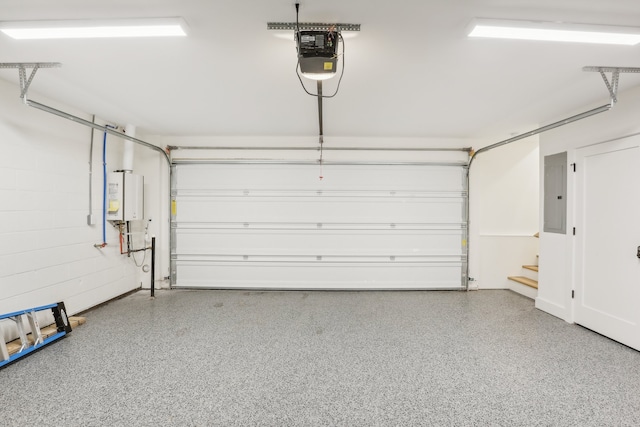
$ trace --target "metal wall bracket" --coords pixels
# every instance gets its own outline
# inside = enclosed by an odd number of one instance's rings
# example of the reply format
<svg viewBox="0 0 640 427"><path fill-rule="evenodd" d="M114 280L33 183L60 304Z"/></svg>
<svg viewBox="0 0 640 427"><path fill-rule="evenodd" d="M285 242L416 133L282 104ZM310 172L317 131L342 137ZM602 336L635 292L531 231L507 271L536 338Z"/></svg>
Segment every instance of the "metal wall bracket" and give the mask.
<svg viewBox="0 0 640 427"><path fill-rule="evenodd" d="M306 30L325 31L331 28L338 32L349 31L360 31L360 24L331 23L302 23L296 24L295 22L291 23L277 22L271 22L267 23L267 30L295 30L298 28L301 30Z"/></svg>
<svg viewBox="0 0 640 427"><path fill-rule="evenodd" d="M33 80L38 69L41 68L56 68L61 66L61 63L53 62L35 62L31 63L0 63L0 68L17 68L19 72L20 86L20 97L26 104L27 98L27 94L29 87ZM27 77L26 68L32 69L28 79Z"/></svg>
<svg viewBox="0 0 640 427"><path fill-rule="evenodd" d="M585 66L582 71L591 72L599 72L609 92L611 99L612 103L617 103L617 94L618 90L619 78L620 73L640 73L640 68L632 67L614 67L592 66ZM611 83L608 79L606 74L604 74L609 72L612 74L611 79Z"/></svg>

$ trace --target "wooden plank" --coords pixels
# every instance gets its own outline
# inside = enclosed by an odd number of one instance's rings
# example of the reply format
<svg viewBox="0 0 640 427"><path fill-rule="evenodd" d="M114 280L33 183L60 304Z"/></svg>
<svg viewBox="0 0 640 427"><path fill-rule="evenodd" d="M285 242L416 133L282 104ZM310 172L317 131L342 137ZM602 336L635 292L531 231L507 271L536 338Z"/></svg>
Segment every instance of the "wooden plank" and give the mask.
<svg viewBox="0 0 640 427"><path fill-rule="evenodd" d="M539 270L537 265L523 265L522 267L529 270L533 271L538 272Z"/></svg>
<svg viewBox="0 0 640 427"><path fill-rule="evenodd" d="M13 355L19 351L21 347L21 343L19 339L10 342L6 344L9 355Z"/></svg>
<svg viewBox="0 0 640 427"><path fill-rule="evenodd" d="M535 280L526 277L520 276L509 276L508 279L525 285L533 288L538 289L538 282Z"/></svg>
<svg viewBox="0 0 640 427"><path fill-rule="evenodd" d="M73 329L74 325L74 322L77 322L77 324L75 324L75 326L80 325L82 325L86 323L86 318L84 317L77 316L73 316L68 318L71 323Z"/></svg>

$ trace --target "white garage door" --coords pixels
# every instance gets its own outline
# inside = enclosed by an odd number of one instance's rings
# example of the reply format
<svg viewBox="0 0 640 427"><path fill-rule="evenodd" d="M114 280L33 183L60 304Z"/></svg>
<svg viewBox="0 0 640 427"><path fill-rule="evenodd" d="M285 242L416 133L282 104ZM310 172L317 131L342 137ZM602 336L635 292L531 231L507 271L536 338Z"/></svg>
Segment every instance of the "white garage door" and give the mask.
<svg viewBox="0 0 640 427"><path fill-rule="evenodd" d="M179 288L341 289L462 289L466 283L465 168L452 165L324 165L324 180L319 180L318 166L305 164L252 164L186 163L173 165L172 188L172 245L171 274L172 286Z"/></svg>

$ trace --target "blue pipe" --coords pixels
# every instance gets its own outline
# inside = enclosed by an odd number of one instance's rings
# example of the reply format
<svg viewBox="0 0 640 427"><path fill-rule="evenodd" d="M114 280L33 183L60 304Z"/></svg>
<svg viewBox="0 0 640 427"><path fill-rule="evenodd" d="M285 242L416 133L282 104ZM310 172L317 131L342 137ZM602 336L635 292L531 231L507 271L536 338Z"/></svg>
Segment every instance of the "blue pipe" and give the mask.
<svg viewBox="0 0 640 427"><path fill-rule="evenodd" d="M102 224L102 235L103 245L106 245L106 217L107 205L106 207L107 199L107 174L106 151L107 137L107 133L105 130L103 137L103 150L102 154L103 160L103 201Z"/></svg>

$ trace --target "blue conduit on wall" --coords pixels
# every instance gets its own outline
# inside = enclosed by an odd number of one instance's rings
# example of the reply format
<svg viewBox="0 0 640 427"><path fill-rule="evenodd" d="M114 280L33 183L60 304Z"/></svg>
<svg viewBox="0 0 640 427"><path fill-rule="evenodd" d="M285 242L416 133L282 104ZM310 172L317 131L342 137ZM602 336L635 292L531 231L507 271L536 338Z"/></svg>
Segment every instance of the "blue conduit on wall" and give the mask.
<svg viewBox="0 0 640 427"><path fill-rule="evenodd" d="M102 155L103 163L103 200L102 223L102 245L106 247L106 214L107 208L106 204L107 200L107 171L106 154L107 134L106 130L103 135L103 151Z"/></svg>

